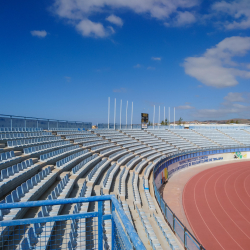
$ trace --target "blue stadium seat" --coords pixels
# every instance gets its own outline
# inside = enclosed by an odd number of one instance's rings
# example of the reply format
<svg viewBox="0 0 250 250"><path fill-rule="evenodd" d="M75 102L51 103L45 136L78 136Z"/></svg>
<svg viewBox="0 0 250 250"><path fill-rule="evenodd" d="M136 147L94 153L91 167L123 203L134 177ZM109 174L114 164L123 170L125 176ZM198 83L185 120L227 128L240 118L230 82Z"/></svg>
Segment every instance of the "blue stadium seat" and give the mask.
<svg viewBox="0 0 250 250"><path fill-rule="evenodd" d="M36 234L38 235L42 233L43 231L42 227L40 223L34 223L34 229Z"/></svg>
<svg viewBox="0 0 250 250"><path fill-rule="evenodd" d="M29 243L27 238L24 238L21 243L21 249L24 250L31 250L32 248L32 247Z"/></svg>
<svg viewBox="0 0 250 250"><path fill-rule="evenodd" d="M35 246L38 242L38 239L34 231L33 227L30 227L28 231L28 238L31 246Z"/></svg>

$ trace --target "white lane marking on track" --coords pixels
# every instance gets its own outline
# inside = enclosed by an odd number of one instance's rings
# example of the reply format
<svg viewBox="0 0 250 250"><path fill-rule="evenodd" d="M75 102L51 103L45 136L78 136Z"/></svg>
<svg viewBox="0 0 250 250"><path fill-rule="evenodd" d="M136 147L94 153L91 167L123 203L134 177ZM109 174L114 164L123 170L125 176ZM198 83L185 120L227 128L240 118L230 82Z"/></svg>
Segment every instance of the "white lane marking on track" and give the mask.
<svg viewBox="0 0 250 250"><path fill-rule="evenodd" d="M237 195L240 200L247 209L250 210L249 208L244 202L241 198L237 191L235 184L237 180L240 176L240 175L244 174L250 170L248 170L242 173L235 179L234 184L234 188ZM226 192L226 187L225 189L226 193L228 198L230 202L233 206L244 219L250 224L250 223L234 205L232 201L230 199L230 195L229 197L227 190ZM248 175L247 175L245 179L250 176L250 174ZM227 182L226 180L225 187Z"/></svg>
<svg viewBox="0 0 250 250"><path fill-rule="evenodd" d="M186 210L185 203L184 195L186 188L186 187L191 179L192 179L196 176L193 176L186 184L183 190L182 198L184 211L190 226L191 226L193 233L194 231L195 236L199 242L201 242L200 238L198 236L195 231L193 227L190 219L189 218L188 214Z"/></svg>
<svg viewBox="0 0 250 250"><path fill-rule="evenodd" d="M203 175L199 178L194 187L194 200L196 208L201 218L208 230L212 235L217 242L221 247L223 249L225 249L221 244L219 241L212 232L210 228L209 227L201 214L201 213L197 205L195 194L195 189L197 185L197 184L200 180L201 179L209 173L207 173ZM194 230L193 230L194 232L196 231ZM196 234L197 236L197 233Z"/></svg>
<svg viewBox="0 0 250 250"><path fill-rule="evenodd" d="M247 192L246 185L246 181L247 177L244 182L244 188L248 196L250 197L249 193Z"/></svg>
<svg viewBox="0 0 250 250"><path fill-rule="evenodd" d="M201 242L201 241L196 232L193 226L189 217L186 209L185 202L183 202L183 205L184 211L187 217L189 223L195 235L199 242ZM196 177L199 173L195 175L191 178L189 180L186 184L183 190L183 201L185 201L184 196L184 194L186 190L186 188L189 182L191 182L192 179ZM220 167L219 171L217 168L217 171L221 172L222 170L223 172L224 168L228 168L228 166L223 165L218 167ZM214 171L214 168L210 168L212 169L208 169L204 171L208 172L206 174L210 173L210 172ZM211 231L205 222L204 220L204 223L213 236L215 237L212 233ZM201 217L203 221L203 217L201 215ZM219 241L218 243L220 244Z"/></svg>
<svg viewBox="0 0 250 250"><path fill-rule="evenodd" d="M195 234L195 235L199 242L201 242L201 241L195 231L192 225L191 220L190 220L186 209L184 196L185 196L184 194L186 190L186 188L191 180L195 178L199 173L190 178L184 187L182 197L184 211L185 213L189 223L192 229Z"/></svg>
<svg viewBox="0 0 250 250"><path fill-rule="evenodd" d="M197 238L200 242L201 242L195 230L194 229L190 219L187 213L185 202L185 199L183 199L183 205L185 213L187 217L189 223ZM197 204L196 205L197 209L204 223L208 229L217 241L220 244L216 238L212 233L211 231L205 222L198 209ZM196 175L192 177L185 186L183 192L183 198L185 195L186 189L188 185L188 184ZM216 172L218 172L218 173L224 170L224 169ZM246 191L245 183L244 181L244 186ZM225 168L228 168L228 166L225 166ZM198 180L199 181L203 176ZM230 168L234 168L232 167L234 166L230 167ZM247 193L249 196L250 198L250 195ZM211 211L211 207L209 207ZM245 180L246 181L247 177ZM212 213L214 214L213 211ZM216 219L218 220L217 217ZM219 223L221 224L220 221ZM230 233L229 235L231 236ZM232 237L231 238L234 240ZM223 246L222 248L224 249ZM236 243L237 245L237 242Z"/></svg>
<svg viewBox="0 0 250 250"><path fill-rule="evenodd" d="M208 206L210 210L218 222L224 230L235 243L242 249L243 249L238 243L226 229L222 224L215 214L211 208L209 204L205 190L206 190L207 184L208 182L212 177L220 172L222 171L218 171L218 173L217 172L213 174L208 178L206 182L203 191L204 189L205 198ZM224 170L223 168L222 172Z"/></svg>
<svg viewBox="0 0 250 250"><path fill-rule="evenodd" d="M239 195L235 186L236 181L239 177L241 174L240 174L236 179L234 183L235 190L237 194L237 195L242 202L249 211L250 209L240 197L240 195ZM250 174L246 176L245 177L243 184L243 186L245 182L245 178L246 180L250 175ZM250 170L245 171L247 172L248 171ZM243 173L242 174L244 174L246 172Z"/></svg>
<svg viewBox="0 0 250 250"><path fill-rule="evenodd" d="M216 187L217 184L220 178L224 177L222 176L228 174L228 172L226 173L224 173L220 176L218 178L215 183L214 187L215 195L217 199L217 200L224 212L227 216L235 225L246 237L250 239L250 238L239 226L231 217L224 208L220 201L220 200L217 194ZM234 172L228 177L227 177L226 181L229 179L227 178L229 178L233 175L235 175L235 172ZM225 181L224 185L224 189L227 195L226 189L226 187L225 183L226 183ZM238 208L234 208L238 211L239 215L241 213L236 209ZM246 220L242 215L241 216ZM229 197L228 199L230 200ZM232 203L231 204L234 206ZM228 195L227 196L228 198Z"/></svg>

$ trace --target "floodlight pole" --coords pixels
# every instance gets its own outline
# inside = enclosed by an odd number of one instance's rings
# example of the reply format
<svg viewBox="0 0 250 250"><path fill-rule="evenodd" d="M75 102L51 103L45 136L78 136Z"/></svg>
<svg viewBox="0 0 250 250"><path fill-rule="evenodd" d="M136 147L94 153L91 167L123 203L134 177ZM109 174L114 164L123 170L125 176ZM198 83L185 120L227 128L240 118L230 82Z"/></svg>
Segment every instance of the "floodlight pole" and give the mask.
<svg viewBox="0 0 250 250"><path fill-rule="evenodd" d="M121 98L120 107L120 131L121 129L121 122L122 108L122 100Z"/></svg>
<svg viewBox="0 0 250 250"><path fill-rule="evenodd" d="M155 117L155 106L154 104L154 108L153 119L153 128L154 130Z"/></svg>
<svg viewBox="0 0 250 250"><path fill-rule="evenodd" d="M131 130L133 127L132 123L133 121L133 103L132 101L132 105L131 118Z"/></svg>
<svg viewBox="0 0 250 250"><path fill-rule="evenodd" d="M170 106L169 108L169 130L170 128Z"/></svg>
<svg viewBox="0 0 250 250"><path fill-rule="evenodd" d="M116 99L115 97L114 106L114 129L115 131L115 127L116 113Z"/></svg>
<svg viewBox="0 0 250 250"><path fill-rule="evenodd" d="M158 130L160 127L160 105L159 107L159 111L158 124Z"/></svg>
<svg viewBox="0 0 250 250"><path fill-rule="evenodd" d="M127 116L128 106L128 102L127 100L126 111L126 130L127 128Z"/></svg>
<svg viewBox="0 0 250 250"><path fill-rule="evenodd" d="M110 115L110 96L108 99L108 130L110 127L109 128Z"/></svg>
<svg viewBox="0 0 250 250"><path fill-rule="evenodd" d="M174 108L174 130L175 128L175 106Z"/></svg>
<svg viewBox="0 0 250 250"><path fill-rule="evenodd" d="M165 123L165 105L164 107L164 125Z"/></svg>

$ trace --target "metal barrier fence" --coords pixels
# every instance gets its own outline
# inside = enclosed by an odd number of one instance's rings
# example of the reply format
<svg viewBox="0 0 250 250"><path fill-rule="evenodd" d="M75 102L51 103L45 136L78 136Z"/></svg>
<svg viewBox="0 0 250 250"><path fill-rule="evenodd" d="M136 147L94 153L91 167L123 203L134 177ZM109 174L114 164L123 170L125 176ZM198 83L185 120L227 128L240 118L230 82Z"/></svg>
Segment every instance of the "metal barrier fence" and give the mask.
<svg viewBox="0 0 250 250"><path fill-rule="evenodd" d="M154 184L154 189L156 198L158 202L162 212L164 215L169 225L172 230L178 237L185 247L186 249L191 250L205 250L205 249L196 239L175 215L171 209L168 206L161 196L157 189L155 185Z"/></svg>
<svg viewBox="0 0 250 250"><path fill-rule="evenodd" d="M105 123L98 123L97 126L98 129L118 129L116 130L123 129L141 129L141 124L131 124L126 124L128 125L123 124L119 125L121 124L116 123L114 128L114 123L109 123L111 124ZM233 129L237 130L246 129L250 130L250 126L249 125L245 126L242 125L242 126L233 125L229 126L218 126L220 125L212 126L194 126L190 125L188 128L193 130L206 129L212 130L213 129L229 129L227 130ZM154 125L156 126L149 125L151 126L148 125L147 129L152 130L159 130L174 129L178 130L180 129L184 129L184 127L185 126L176 124L177 125Z"/></svg>
<svg viewBox="0 0 250 250"><path fill-rule="evenodd" d="M146 249L116 198L112 195L107 195L103 196L97 196L85 198L78 198L38 201L32 202L0 204L0 211L3 215L15 210L29 209L33 214L36 214L35 218L31 218L12 220L7 220L0 221L0 248L9 250L12 249L29 250L34 249L65 249L69 250L78 249L107 249L107 244L109 249L124 249L128 250L133 249L144 250ZM74 211L66 215L57 215L56 210L62 209L63 205L67 205L66 207L68 211ZM81 212L88 202L96 207L93 212ZM110 202L110 211L104 211L104 202Z"/></svg>
<svg viewBox="0 0 250 250"><path fill-rule="evenodd" d="M32 117L25 117L21 116L7 115L0 114L0 127L11 128L11 129L16 127L29 128L41 128L47 130L55 128L78 128L91 129L92 127L92 123L90 122L86 122L72 121L62 120L48 119Z"/></svg>
<svg viewBox="0 0 250 250"><path fill-rule="evenodd" d="M225 126L215 125L216 126L211 125L195 126L190 125L189 128L190 129L198 130L201 129L201 130L204 129L204 130L211 129L222 129L222 130L226 129L230 130L231 129L235 129L239 130L244 129L250 129L250 126L248 125L231 125L227 126L223 125Z"/></svg>
<svg viewBox="0 0 250 250"><path fill-rule="evenodd" d="M111 124L105 123L98 123L97 126L98 129L114 129L118 130L123 129L141 129L141 124L132 124L132 127L131 124L120 124L116 123L114 127L114 123L109 123ZM147 130L148 129L153 129L158 130L158 129L162 130L169 129L184 129L184 126L180 126L178 125L174 126L172 125L168 126L162 125L156 125L154 126L148 126Z"/></svg>
<svg viewBox="0 0 250 250"><path fill-rule="evenodd" d="M148 126L148 129L159 130L174 129L184 129L184 126L176 125L175 126L173 125L168 126L170 125L156 125L154 126Z"/></svg>
<svg viewBox="0 0 250 250"><path fill-rule="evenodd" d="M111 129L115 130L124 129L141 129L141 124L132 124L132 127L131 124L121 124L121 125L117 123L116 122L114 126L114 123L109 123L111 124L105 123L98 123L97 126L98 129Z"/></svg>
<svg viewBox="0 0 250 250"><path fill-rule="evenodd" d="M201 250L205 249L197 240L186 228L182 223L175 215L174 213L169 207L163 199L156 186L154 181L153 181L155 196L157 200L163 214L164 214L165 218L173 231L178 237L184 245L186 249L191 250ZM206 155L213 154L228 153L233 152L246 151L250 151L250 146L247 145L247 147L240 148L230 147L226 148L214 147L205 148L201 150L188 150L178 153L174 153L170 154L165 158L158 162L154 168L153 172L154 176L154 180L161 172L166 165L164 164L172 163L189 158ZM179 171L182 168L178 168Z"/></svg>

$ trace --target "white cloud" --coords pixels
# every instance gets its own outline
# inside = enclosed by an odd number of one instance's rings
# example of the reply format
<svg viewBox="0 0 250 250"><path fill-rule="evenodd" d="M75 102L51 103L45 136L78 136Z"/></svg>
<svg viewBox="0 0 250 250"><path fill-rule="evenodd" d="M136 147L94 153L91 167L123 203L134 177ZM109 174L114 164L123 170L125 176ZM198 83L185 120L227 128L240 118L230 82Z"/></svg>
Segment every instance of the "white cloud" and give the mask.
<svg viewBox="0 0 250 250"><path fill-rule="evenodd" d="M127 1L121 0L55 0L51 10L58 16L65 19L79 30L79 26L82 26L81 22L84 21L84 29L80 28L82 36L89 36L89 34L95 34L94 37L104 37L113 33L111 32L105 32L106 29L102 23L97 23L90 21L91 17L99 13L103 13L112 11L113 12L126 9L134 12L138 14L146 14L153 18L155 18L164 22L168 22L172 17L172 15L176 16L176 25L179 26L189 24L195 21L193 14L187 11L200 4L200 0L125 0ZM114 14L106 18L106 20L116 25L121 26L123 25L123 20ZM93 24L101 24L99 26L95 25L94 30L98 29L98 32L92 32L93 28ZM86 28L88 24L91 28ZM97 35L101 33L101 36Z"/></svg>
<svg viewBox="0 0 250 250"><path fill-rule="evenodd" d="M214 109L206 109L196 110L193 114L193 116L197 118L210 119L214 119L218 118L223 119L233 114L237 115L239 117L243 117L241 118L248 116L248 114L250 110L250 106L246 106L239 104L232 104L230 107Z"/></svg>
<svg viewBox="0 0 250 250"><path fill-rule="evenodd" d="M205 85L220 88L225 87L229 87L234 86L238 84L236 77L237 76L244 78L250 78L250 71L241 70L236 62L232 61L232 58L236 56L245 56L250 49L250 37L231 37L225 39L218 44L214 47L206 51L202 56L198 57L189 57L185 59L184 63L185 73L193 77L194 77Z"/></svg>
<svg viewBox="0 0 250 250"><path fill-rule="evenodd" d="M71 82L71 77L67 76L63 77L65 78L67 82Z"/></svg>
<svg viewBox="0 0 250 250"><path fill-rule="evenodd" d="M241 104L237 102L246 102L248 101L248 97L250 93L244 92L246 93L237 93L229 92L228 95L223 98L226 102L221 103L218 109L206 109L194 110L193 114L192 115L197 118L208 119L216 119L218 118L223 119L229 117L231 116L229 115L236 115L239 117L248 117L248 115L250 110L250 106ZM247 97L245 99L243 95Z"/></svg>
<svg viewBox="0 0 250 250"><path fill-rule="evenodd" d="M143 66L140 64L136 64L136 65L132 67L134 68L141 68Z"/></svg>
<svg viewBox="0 0 250 250"><path fill-rule="evenodd" d="M161 57L153 57L150 59L157 61L161 61Z"/></svg>
<svg viewBox="0 0 250 250"><path fill-rule="evenodd" d="M184 65L186 74L196 78L198 80L204 84L208 86L219 87L228 87L237 85L238 83L234 76L230 71L231 70L220 65L220 63L215 60L211 58L201 57L190 57L185 59L185 61Z"/></svg>
<svg viewBox="0 0 250 250"><path fill-rule="evenodd" d="M145 0L126 0L128 1L120 0L86 0L82 1L76 0L55 0L54 7L54 11L61 17L72 19L81 19L91 14L101 12L105 10L112 9L114 10L124 8L130 9L136 13L141 14L143 13L150 14L150 16L158 19L162 19L167 18L179 8L183 9L188 8L186 9L199 5L200 0Z"/></svg>
<svg viewBox="0 0 250 250"><path fill-rule="evenodd" d="M46 37L48 33L44 30L38 31L40 30L35 30L31 31L31 33L32 36L38 36L36 37L42 38Z"/></svg>
<svg viewBox="0 0 250 250"><path fill-rule="evenodd" d="M182 26L189 25L195 22L196 22L196 17L191 12L185 11L183 12L178 12L176 17L173 23L174 26Z"/></svg>
<svg viewBox="0 0 250 250"><path fill-rule="evenodd" d="M185 109L183 110L189 109L193 109L195 108L190 105L186 104L187 105L184 105L176 107L176 109Z"/></svg>
<svg viewBox="0 0 250 250"><path fill-rule="evenodd" d="M220 17L224 16L221 14L223 14L227 16L234 20L232 22L228 21L223 22L223 26L227 29L229 30L236 29L246 29L250 28L250 1L248 0L236 0L234 1L229 2L223 1L217 2L212 5L212 10L217 12L217 13Z"/></svg>
<svg viewBox="0 0 250 250"><path fill-rule="evenodd" d="M196 118L209 119L213 119L220 118L224 117L227 112L223 111L224 110L208 109L200 109L202 110L198 110L192 115Z"/></svg>
<svg viewBox="0 0 250 250"><path fill-rule="evenodd" d="M235 76L240 76L242 78L247 78L245 79L250 78L250 71L240 70L236 69L232 69L232 73L233 72Z"/></svg>
<svg viewBox="0 0 250 250"><path fill-rule="evenodd" d="M147 69L148 70L155 70L155 67L148 66Z"/></svg>
<svg viewBox="0 0 250 250"><path fill-rule="evenodd" d="M83 36L87 36L98 37L102 38L114 33L114 31L112 27L110 27L104 28L104 27L101 23L97 23L93 22L88 19L85 19L81 21L76 25L76 30L80 32Z"/></svg>
<svg viewBox="0 0 250 250"><path fill-rule="evenodd" d="M164 26L169 27L171 26L170 23L166 22L164 22Z"/></svg>
<svg viewBox="0 0 250 250"><path fill-rule="evenodd" d="M110 16L106 18L106 20L114 24L119 26L123 26L123 22L121 18L112 14L111 16L110 14Z"/></svg>
<svg viewBox="0 0 250 250"><path fill-rule="evenodd" d="M229 93L228 94L228 95L224 97L225 100L231 102L243 102L246 100L242 97L242 93L235 93L231 92Z"/></svg>

